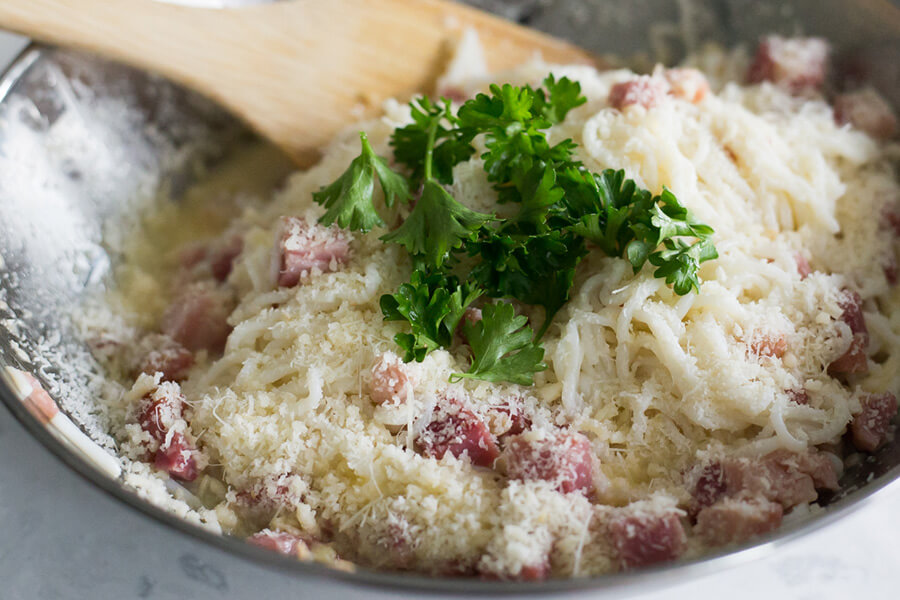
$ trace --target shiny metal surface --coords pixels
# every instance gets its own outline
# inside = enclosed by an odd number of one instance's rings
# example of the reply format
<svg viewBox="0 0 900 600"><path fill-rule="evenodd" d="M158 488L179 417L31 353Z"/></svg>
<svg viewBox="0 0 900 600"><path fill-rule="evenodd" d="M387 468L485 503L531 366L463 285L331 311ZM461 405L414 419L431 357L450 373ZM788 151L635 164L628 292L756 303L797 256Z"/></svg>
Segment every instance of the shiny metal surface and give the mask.
<svg viewBox="0 0 900 600"><path fill-rule="evenodd" d="M91 430L103 427L102 419L83 408L91 392L80 366L90 361L89 353L72 326L67 313L87 287L102 279L110 262L101 240L115 231L115 224L131 218L135 200L162 189L173 202L192 180L199 164L214 164L250 134L211 104L156 78L87 56L30 46L0 80L0 258L0 365L14 365L38 372L73 419ZM743 0L690 3L655 0L575 1L522 0L500 3L482 0L478 3L601 52L625 54L651 50L673 60L699 40L711 39L724 43L751 42L762 32L821 34L834 41L840 57L870 72L885 94L900 106L899 60L900 14L886 2L801 1L789 4ZM766 553L781 543L840 517L900 477L900 441L895 441L870 460L847 471L842 492L829 499L826 512L804 523L795 523L734 551L634 574L619 574L601 578L526 584L437 579L368 572L346 574L276 556L231 539L211 535L153 507L68 452L19 403L2 380L0 398L35 437L73 469L110 494L173 529L172 535L189 535L222 550L219 560L241 572L248 559L271 569L281 583L312 578L367 585L454 594L605 590L617 595L679 581Z"/></svg>

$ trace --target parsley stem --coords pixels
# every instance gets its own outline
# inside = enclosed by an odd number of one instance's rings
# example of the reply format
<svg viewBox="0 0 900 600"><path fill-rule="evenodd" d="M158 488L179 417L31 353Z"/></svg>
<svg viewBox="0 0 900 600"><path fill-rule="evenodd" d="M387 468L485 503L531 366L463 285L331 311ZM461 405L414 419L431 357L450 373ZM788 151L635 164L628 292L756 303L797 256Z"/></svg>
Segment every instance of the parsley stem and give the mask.
<svg viewBox="0 0 900 600"><path fill-rule="evenodd" d="M555 315L547 315L540 329L536 332L534 339L535 344L541 339L548 329Z"/></svg>
<svg viewBox="0 0 900 600"><path fill-rule="evenodd" d="M424 178L426 182L433 180L432 173L433 153L438 125L440 120L436 118L432 120L428 129L427 136L427 140L425 157L423 162L424 166Z"/></svg>

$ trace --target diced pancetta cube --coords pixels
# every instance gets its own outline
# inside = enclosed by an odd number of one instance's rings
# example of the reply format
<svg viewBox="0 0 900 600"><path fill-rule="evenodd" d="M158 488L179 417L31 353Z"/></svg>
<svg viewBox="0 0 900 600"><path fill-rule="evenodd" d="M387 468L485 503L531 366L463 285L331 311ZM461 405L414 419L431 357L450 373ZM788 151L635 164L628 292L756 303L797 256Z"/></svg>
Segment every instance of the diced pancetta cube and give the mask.
<svg viewBox="0 0 900 600"><path fill-rule="evenodd" d="M705 507L698 513L694 533L710 546L719 546L734 543L742 542L754 536L763 534L776 529L780 526L783 512L781 504L759 499L750 500L746 499L726 498L710 506Z"/></svg>
<svg viewBox="0 0 900 600"><path fill-rule="evenodd" d="M806 279L813 271L809 262L803 254L798 252L794 254L797 271L802 279Z"/></svg>
<svg viewBox="0 0 900 600"><path fill-rule="evenodd" d="M563 493L580 492L586 495L593 490L592 446L587 437L580 433L565 430L549 434L533 430L507 439L505 453L507 474L510 479L529 481L546 481L554 483L556 490Z"/></svg>
<svg viewBox="0 0 900 600"><path fill-rule="evenodd" d="M614 84L610 89L608 101L611 106L618 110L623 110L629 106L638 105L646 109L659 105L666 97L668 90L668 83L662 77L639 76L630 80Z"/></svg>
<svg viewBox="0 0 900 600"><path fill-rule="evenodd" d="M868 365L866 349L867 344L862 337L855 334L847 351L829 364L828 373L834 376L843 374L864 373L868 371Z"/></svg>
<svg viewBox="0 0 900 600"><path fill-rule="evenodd" d="M700 469L693 488L693 500L692 513L696 514L705 507L710 506L725 498L762 499L780 503L785 509L815 501L818 497L817 489L838 490L837 474L833 463L825 453L816 452L796 453L785 451L776 451L758 459L728 457L707 464Z"/></svg>
<svg viewBox="0 0 900 600"><path fill-rule="evenodd" d="M481 308L471 307L466 308L463 314L462 320L472 324L479 322L483 319L483 314Z"/></svg>
<svg viewBox="0 0 900 600"><path fill-rule="evenodd" d="M295 217L282 217L279 226L274 257L274 268L276 285L280 287L291 287L297 285L303 276L315 271L324 272L334 271L349 259L349 239L346 233L336 226L325 227L316 223L309 223L305 218Z"/></svg>
<svg viewBox="0 0 900 600"><path fill-rule="evenodd" d="M442 397L434 408L428 420L415 438L415 446L423 455L439 459L448 453L458 458L466 455L475 466L491 467L500 454L493 436L481 417L463 406L462 402L452 397Z"/></svg>
<svg viewBox="0 0 900 600"><path fill-rule="evenodd" d="M865 452L874 452L886 441L890 428L890 424L898 409L897 401L894 395L890 393L882 394L869 394L862 399L862 411L855 415L850 425L850 430L853 443L856 448Z"/></svg>
<svg viewBox="0 0 900 600"><path fill-rule="evenodd" d="M518 575L518 579L522 581L541 581L546 579L552 570L548 559L537 564L523 566Z"/></svg>
<svg viewBox="0 0 900 600"><path fill-rule="evenodd" d="M167 472L174 477L186 481L193 481L199 475L195 456L196 452L192 444L180 432L173 432L161 444L154 457L154 465L159 469Z"/></svg>
<svg viewBox="0 0 900 600"><path fill-rule="evenodd" d="M138 368L139 372L151 375L158 373L162 373L162 381L180 382L186 378L190 369L194 363L194 357L192 353L179 343L166 336L149 336L145 342L153 346L144 356L141 360Z"/></svg>
<svg viewBox="0 0 900 600"><path fill-rule="evenodd" d="M674 512L657 512L626 507L611 518L609 524L610 540L618 555L622 568L628 570L647 566L676 559L686 550L686 536L679 515Z"/></svg>
<svg viewBox="0 0 900 600"><path fill-rule="evenodd" d="M226 233L220 238L207 242L198 242L187 246L180 251L179 256L180 270L175 279L176 285L180 287L196 281L200 281L211 278L223 283L231 273L235 259L240 255L243 249L243 237L236 233Z"/></svg>
<svg viewBox="0 0 900 600"><path fill-rule="evenodd" d="M187 286L175 299L162 317L161 330L192 353L203 349L213 353L221 353L232 327L226 321L232 309L233 300L230 293L206 282L199 282Z"/></svg>
<svg viewBox="0 0 900 600"><path fill-rule="evenodd" d="M370 396L373 402L379 404L402 401L406 399L408 393L415 384L415 366L403 362L398 355L388 350L377 358L372 368L370 383Z"/></svg>
<svg viewBox="0 0 900 600"><path fill-rule="evenodd" d="M885 207L882 212L883 222L892 228L896 236L900 236L900 205L894 203Z"/></svg>
<svg viewBox="0 0 900 600"><path fill-rule="evenodd" d="M253 483L237 493L237 500L239 504L255 509L263 513L270 513L282 509L291 508L302 501L302 490L306 490L306 484L299 475L288 473L283 473L279 475L271 475Z"/></svg>
<svg viewBox="0 0 900 600"><path fill-rule="evenodd" d="M243 239L240 235L234 234L221 241L210 249L209 258L210 268L213 276L217 281L222 282L226 280L233 269L234 262L243 250Z"/></svg>
<svg viewBox="0 0 900 600"><path fill-rule="evenodd" d="M883 260L883 270L886 280L891 287L896 286L900 277L900 269L898 269L898 265L896 257L892 250Z"/></svg>
<svg viewBox="0 0 900 600"><path fill-rule="evenodd" d="M683 99L695 104L701 102L711 90L708 81L703 73L696 69L690 68L676 68L665 70L664 76L669 85L670 92L675 98Z"/></svg>
<svg viewBox="0 0 900 600"><path fill-rule="evenodd" d="M138 422L143 430L147 432L154 440L160 444L164 442L168 432L178 424L183 418L183 408L185 400L178 385L174 383L161 383L142 399L139 407Z"/></svg>
<svg viewBox="0 0 900 600"><path fill-rule="evenodd" d="M693 517L697 512L704 507L710 506L726 495L728 491L728 484L722 463L718 462L713 462L702 467L695 483L692 495L694 500L691 512Z"/></svg>
<svg viewBox="0 0 900 600"><path fill-rule="evenodd" d="M801 94L821 89L825 80L828 63L829 48L827 43L819 38L785 38L778 36L768 36L760 41L754 58L747 73L748 83L772 82L785 88L796 94Z"/></svg>
<svg viewBox="0 0 900 600"><path fill-rule="evenodd" d="M473 96L459 87L448 85L441 88L438 93L440 97L446 98L458 104L463 104Z"/></svg>
<svg viewBox="0 0 900 600"><path fill-rule="evenodd" d="M151 449L155 466L173 476L186 481L192 481L198 474L196 459L196 451L192 443L179 431L172 431L177 428L183 429L184 420L183 415L184 398L177 383L165 382L160 384L143 398L139 407L138 422L142 429L149 434L153 441Z"/></svg>
<svg viewBox="0 0 900 600"><path fill-rule="evenodd" d="M862 90L838 95L834 101L834 112L835 120L840 124L849 124L876 139L888 139L894 136L897 126L897 118L890 106L879 93L870 88Z"/></svg>
<svg viewBox="0 0 900 600"><path fill-rule="evenodd" d="M782 358L787 349L787 341L784 334L769 334L757 337L750 343L749 348L751 354L758 356L765 356L777 358Z"/></svg>
<svg viewBox="0 0 900 600"><path fill-rule="evenodd" d="M849 326L852 336L851 343L845 353L830 363L828 371L831 375L859 373L868 371L867 352L869 337L862 310L862 301L858 293L850 291L846 291L840 303L842 310L841 320Z"/></svg>
<svg viewBox="0 0 900 600"><path fill-rule="evenodd" d="M813 502L818 498L817 489L837 489L837 478L831 462L823 455L816 453L801 454L784 451L775 451L762 459L766 475L765 488L760 490L762 496L773 502L779 502L785 509Z"/></svg>
<svg viewBox="0 0 900 600"><path fill-rule="evenodd" d="M532 422L530 418L524 412L521 399L514 395L502 403L489 409L489 413L494 430L500 437L501 441L510 436L518 435L531 428Z"/></svg>
<svg viewBox="0 0 900 600"><path fill-rule="evenodd" d="M265 529L247 538L247 543L288 556L298 557L303 550L308 550L307 541L297 535L288 532Z"/></svg>
<svg viewBox="0 0 900 600"><path fill-rule="evenodd" d="M763 457L771 469L773 464L782 469L793 470L804 474L812 478L816 490L826 489L833 491L839 490L838 473L835 469L835 463L827 452L812 450L805 452L791 452L787 450L777 450Z"/></svg>

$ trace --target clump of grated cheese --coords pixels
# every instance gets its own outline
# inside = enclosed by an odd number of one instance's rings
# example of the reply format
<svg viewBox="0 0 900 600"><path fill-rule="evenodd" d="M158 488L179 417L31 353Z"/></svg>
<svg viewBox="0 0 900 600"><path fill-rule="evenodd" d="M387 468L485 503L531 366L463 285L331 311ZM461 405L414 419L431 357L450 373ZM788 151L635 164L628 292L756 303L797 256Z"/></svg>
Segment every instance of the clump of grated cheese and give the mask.
<svg viewBox="0 0 900 600"><path fill-rule="evenodd" d="M274 289L270 264L274 231L283 214L315 221L324 211L312 202L312 193L337 178L358 152L357 129L364 129L378 154L389 155L389 133L410 120L408 107L389 101L383 118L356 126L330 147L317 167L294 175L266 202L248 205L230 226L244 232L244 249L229 279L241 301L229 319L234 328L222 357L197 367L183 386L192 433L229 490L214 509L225 531L247 533L238 492L293 478L289 502L274 517L281 526L312 533L328 528L339 555L370 566L447 573L460 563L512 576L550 555L553 575L592 575L616 569L616 558L603 532L612 507L640 501L652 507L673 507L686 498L682 473L705 457L724 452L757 457L780 448L797 451L837 441L860 406L860 392L900 391L900 292L888 285L883 265L895 253L893 235L881 229L880 212L900 195L885 149L863 133L836 123L824 100L795 98L772 84L745 87L724 81L743 61L710 50L694 60L716 71L715 92L697 104L671 99L649 110L636 105L620 112L606 105L610 87L635 75L629 71L534 63L489 79L538 85L549 72L579 81L588 101L548 131L551 144L569 138L578 144L577 156L590 170L619 169L655 194L667 185L700 220L714 227L719 258L701 266L701 293L678 296L647 266L635 275L627 261L593 252L580 263L572 296L545 336L547 368L530 388L466 380L453 389L481 413L516 395L537 430L567 425L591 438L598 487L593 502L579 493L561 494L545 482L513 482L447 454L440 460L417 454L412 439L418 421L448 389L449 375L466 370L465 357L441 349L425 357L403 398L376 407L369 395L370 370L382 354L397 349L392 339L402 326L382 321L379 298L408 280L411 264L400 248L380 242L381 231L352 237L350 261L334 272L315 274L296 287ZM852 334L840 321L842 289L859 290L872 337L871 371L848 388L828 375L825 367L848 348ZM503 213L477 157L456 167L450 193L475 210ZM137 459L140 432L127 422L126 396L110 407L115 435ZM787 352L780 358L752 352L754 343L783 336ZM486 77L466 78L459 68L447 84L465 92L483 88ZM815 272L802 279L795 264L798 253L808 259ZM809 404L792 403L788 390L806 388Z"/></svg>

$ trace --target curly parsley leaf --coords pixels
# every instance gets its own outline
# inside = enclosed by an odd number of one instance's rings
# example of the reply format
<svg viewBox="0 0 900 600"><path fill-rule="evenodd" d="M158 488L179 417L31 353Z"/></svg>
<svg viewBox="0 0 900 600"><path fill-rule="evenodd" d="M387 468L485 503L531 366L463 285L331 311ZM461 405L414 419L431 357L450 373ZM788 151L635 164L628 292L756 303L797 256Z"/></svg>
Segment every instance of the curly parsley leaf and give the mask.
<svg viewBox="0 0 900 600"><path fill-rule="evenodd" d="M543 363L544 349L533 341L533 333L531 327L527 326L527 317L515 314L514 307L507 303L489 304L483 307L481 320L474 323L466 322L462 326L472 352L472 364L466 373L454 375L451 380L458 381L464 378L471 378L489 381L505 381L525 385L533 385L533 373L547 369L547 365Z"/></svg>
<svg viewBox="0 0 900 600"><path fill-rule="evenodd" d="M384 192L385 202L390 208L396 200L405 201L409 196L409 190L405 178L391 170L384 158L377 156L369 143L365 133L360 133L362 150L360 155L352 161L346 171L336 180L313 194L313 200L328 209L320 219L320 223L328 225L336 222L340 227L365 232L377 226L385 226L384 222L374 206L373 200L375 176L377 176Z"/></svg>
<svg viewBox="0 0 900 600"><path fill-rule="evenodd" d="M407 362L414 360L421 362L427 353L441 347L449 347L452 343L454 334L466 308L481 296L481 291L469 284L460 284L457 278L440 273L429 273L423 270L414 270L409 283L402 284L396 293L382 296L380 304L384 318L389 321L404 320L410 324L411 333L398 333L394 340L405 352L403 359Z"/></svg>
<svg viewBox="0 0 900 600"><path fill-rule="evenodd" d="M452 112L450 100L443 99L436 103L426 96L410 103L413 123L398 129L392 135L390 144L393 148L395 160L411 170L410 180L414 187L431 177L444 184L453 183L452 172L456 164L468 160L476 152L471 143L477 131L456 128L458 121Z"/></svg>
<svg viewBox="0 0 900 600"><path fill-rule="evenodd" d="M580 84L564 77L557 82L552 74L543 81L543 86L550 93L546 97L542 89L537 90L534 105L534 111L553 124L557 124L563 122L568 112L572 109L586 103L586 98L581 95Z"/></svg>
<svg viewBox="0 0 900 600"><path fill-rule="evenodd" d="M471 238L480 226L493 219L493 216L474 211L464 206L454 199L440 184L434 181L426 181L421 197L411 213L398 229L381 237L382 240L404 246L411 255L424 257L425 264L430 268L439 268L447 258L450 250L461 247L464 240Z"/></svg>
<svg viewBox="0 0 900 600"><path fill-rule="evenodd" d="M681 239L671 240L664 242L664 249L654 253L649 256L650 263L658 267L654 272L654 277L665 278L667 284L671 284L676 294L683 295L687 294L694 290L699 291L699 280L697 273L701 262L719 257L717 251L709 240L703 240L690 244Z"/></svg>
<svg viewBox="0 0 900 600"><path fill-rule="evenodd" d="M471 270L470 277L492 297L513 298L525 303L543 307L545 312L545 320L537 339L543 335L555 315L568 299L577 264L586 253L583 241L577 236L561 231L552 231L538 235L496 235L483 241L469 245L469 255L481 255L483 261Z"/></svg>

